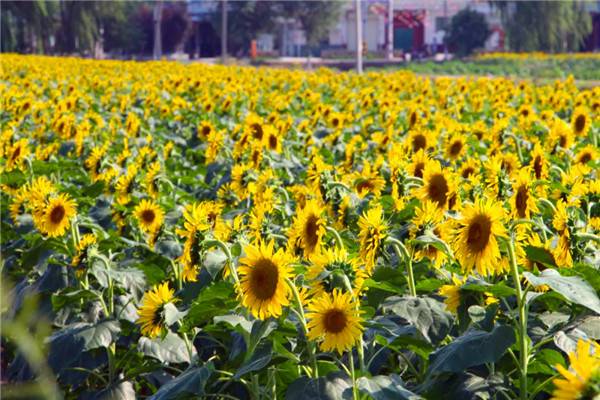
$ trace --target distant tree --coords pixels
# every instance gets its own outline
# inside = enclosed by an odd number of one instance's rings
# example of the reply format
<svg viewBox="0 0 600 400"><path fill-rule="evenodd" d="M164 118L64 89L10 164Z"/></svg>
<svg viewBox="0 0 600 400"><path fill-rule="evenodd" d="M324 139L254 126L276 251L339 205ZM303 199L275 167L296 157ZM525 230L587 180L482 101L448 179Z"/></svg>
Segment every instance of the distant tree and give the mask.
<svg viewBox="0 0 600 400"><path fill-rule="evenodd" d="M584 43L586 37L592 30L591 18L585 7L585 3L581 1L552 1L548 2L534 1L492 1L491 3L500 9L504 28L509 46L512 50L520 52L525 51L538 51L553 52L578 51Z"/></svg>
<svg viewBox="0 0 600 400"><path fill-rule="evenodd" d="M478 12L465 8L452 17L451 23L448 31L444 38L446 45L454 45L456 49L456 54L460 57L466 56L472 53L474 49L482 47L491 33L486 21L484 15Z"/></svg>
<svg viewBox="0 0 600 400"><path fill-rule="evenodd" d="M24 52L31 52L36 51L40 53L50 51L50 46L49 37L53 34L56 28L58 3L37 0L33 1L2 1L1 12L1 52L13 51Z"/></svg>
<svg viewBox="0 0 600 400"><path fill-rule="evenodd" d="M238 56L242 56L248 54L251 40L256 39L258 34L272 31L276 28L275 19L281 12L281 2L265 0L245 0L241 1L228 1L228 41L227 45L228 51ZM219 2L217 10L213 15L212 22L217 32L221 33L221 13L223 2Z"/></svg>
<svg viewBox="0 0 600 400"><path fill-rule="evenodd" d="M283 6L286 14L299 20L305 33L307 45L307 68L311 68L311 63L310 59L312 47L317 45L321 39L327 36L331 27L335 25L340 15L343 3L339 1L291 1L283 2Z"/></svg>

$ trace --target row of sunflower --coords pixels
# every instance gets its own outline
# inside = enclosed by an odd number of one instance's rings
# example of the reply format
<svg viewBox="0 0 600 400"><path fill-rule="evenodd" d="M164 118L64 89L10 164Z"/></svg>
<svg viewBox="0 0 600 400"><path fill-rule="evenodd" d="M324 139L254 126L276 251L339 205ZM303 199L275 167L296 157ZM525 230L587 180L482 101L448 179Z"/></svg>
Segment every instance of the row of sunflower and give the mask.
<svg viewBox="0 0 600 400"><path fill-rule="evenodd" d="M501 79L424 79L407 72L336 73L326 69L310 72L155 62L144 63L3 55L2 92L2 269L5 292L2 322L10 327L3 332L3 372L15 392L35 383L38 396L73 398L365 398L478 398L563 399L592 398L600 393L600 352L596 343L600 321L600 177L598 171L600 124L600 89L579 91L571 78L547 87ZM23 346L42 337L40 354ZM43 331L38 322L46 321L52 329ZM13 326L32 326L18 332Z"/></svg>

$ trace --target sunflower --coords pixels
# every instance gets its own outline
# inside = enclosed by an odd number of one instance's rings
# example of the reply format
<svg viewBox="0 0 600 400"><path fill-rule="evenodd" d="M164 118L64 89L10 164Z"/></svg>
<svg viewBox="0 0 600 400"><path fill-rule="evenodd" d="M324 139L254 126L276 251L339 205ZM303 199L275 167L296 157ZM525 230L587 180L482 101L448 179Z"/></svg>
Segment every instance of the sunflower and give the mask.
<svg viewBox="0 0 600 400"><path fill-rule="evenodd" d="M206 231L210 229L212 225L209 219L209 215L208 210L204 207L204 203L196 203L187 205L183 213L184 219L184 229L177 229L175 233L187 238L184 247L183 253L176 261L182 262L183 266L183 277L184 281L195 281L201 261L201 242L205 239Z"/></svg>
<svg viewBox="0 0 600 400"><path fill-rule="evenodd" d="M308 337L311 340L322 340L319 347L324 351L332 351L337 350L340 355L346 350L350 350L355 346L362 336L364 319L359 316L360 312L357 308L357 304L352 301L352 294L348 292L344 293L336 288L331 295L326 293L313 299L308 306L308 312L306 316L310 320L307 325L309 330Z"/></svg>
<svg viewBox="0 0 600 400"><path fill-rule="evenodd" d="M469 180L479 172L481 168L481 163L479 159L473 158L467 158L461 165L458 171L458 175L465 180Z"/></svg>
<svg viewBox="0 0 600 400"><path fill-rule="evenodd" d="M93 246L97 245L98 239L96 235L92 234L85 234L79 241L75 246L77 251L76 255L73 260L70 266L77 267L77 274L80 275L83 271L82 267L82 263L88 261L89 251Z"/></svg>
<svg viewBox="0 0 600 400"><path fill-rule="evenodd" d="M592 341L587 342L580 338L577 343L577 350L569 352L569 359L571 368L568 370L558 363L555 367L564 378L557 378L552 381L557 388L553 391L553 395L552 400L596 399L600 393L600 352L598 344Z"/></svg>
<svg viewBox="0 0 600 400"><path fill-rule="evenodd" d="M24 159L30 152L28 145L27 147L28 141L27 137L19 140L12 146L7 150L7 159L5 167L5 171L8 172L20 167Z"/></svg>
<svg viewBox="0 0 600 400"><path fill-rule="evenodd" d="M442 285L438 291L439 295L446 297L444 300L446 306L445 310L456 314L457 310L460 305L460 293L462 285L466 279L460 280L453 276L452 277L452 284L446 285Z"/></svg>
<svg viewBox="0 0 600 400"><path fill-rule="evenodd" d="M212 123L208 121L201 121L198 127L198 138L204 141L208 141L214 133L215 129Z"/></svg>
<svg viewBox="0 0 600 400"><path fill-rule="evenodd" d="M548 141L553 147L556 146L560 147L562 149L570 149L574 144L572 127L568 123L561 119L558 118L554 120L548 136Z"/></svg>
<svg viewBox="0 0 600 400"><path fill-rule="evenodd" d="M506 229L503 224L502 220L505 214L501 204L493 201L480 198L473 204L466 205L462 210L462 217L457 221L458 225L454 233L453 247L457 259L466 273L470 273L474 266L480 275L488 275L498 269L501 257L496 237L506 237Z"/></svg>
<svg viewBox="0 0 600 400"><path fill-rule="evenodd" d="M591 161L597 161L600 155L600 153L596 147L589 143L588 145L581 149L580 149L575 158L576 163L585 165Z"/></svg>
<svg viewBox="0 0 600 400"><path fill-rule="evenodd" d="M358 222L360 230L359 237L361 240L359 255L365 263L366 270L369 275L375 267L375 263L376 259L383 250L383 246L385 241L387 227L383 219L383 211L382 206L378 205L363 213Z"/></svg>
<svg viewBox="0 0 600 400"><path fill-rule="evenodd" d="M326 220L323 216L325 215L325 207L315 199L307 201L303 208L297 210L297 214L293 221L289 236L292 242L297 242L299 247L303 249L306 257L310 257L314 254L319 253L322 243L322 238L326 233Z"/></svg>
<svg viewBox="0 0 600 400"><path fill-rule="evenodd" d="M158 286L154 285L153 289L145 293L143 303L137 312L139 316L136 322L137 324L141 324L141 330L142 334L151 338L154 338L158 336L162 329L166 329L166 323L164 315L164 308L166 304L178 302L180 300L173 297L175 290L169 288L168 282L165 282Z"/></svg>
<svg viewBox="0 0 600 400"><path fill-rule="evenodd" d="M530 164L529 162L528 168L533 175L536 180L545 180L548 178L549 170L549 163L547 159L544 151L539 143L535 145L533 150L531 154L532 158Z"/></svg>
<svg viewBox="0 0 600 400"><path fill-rule="evenodd" d="M282 314L282 307L289 305L288 297L290 290L284 279L293 277L293 271L290 265L294 260L282 247L274 253L274 241L272 240L267 244L260 242L256 245L247 245L243 247L246 257L239 260L240 264L238 271L240 275L240 282L238 288L238 298L242 296L242 304L250 310L253 316L262 320L272 316L277 317Z"/></svg>
<svg viewBox="0 0 600 400"><path fill-rule="evenodd" d="M552 252L557 265L560 267L572 267L573 263L572 256L571 236L568 224L569 222L569 217L567 212L568 204L563 200L561 199L557 201L555 214L552 223L553 227L558 231L558 241L556 247Z"/></svg>
<svg viewBox="0 0 600 400"><path fill-rule="evenodd" d="M314 281L314 288L313 292L318 296L323 292L331 293L336 289L346 292L348 289L345 277L351 286L355 297L359 295L364 281L369 276L359 266L358 259L350 257L345 249L334 248L325 250L311 258L312 265L308 267L306 277L310 280Z"/></svg>
<svg viewBox="0 0 600 400"><path fill-rule="evenodd" d="M526 169L522 169L519 173L515 182L512 187L513 189L513 195L510 199L510 207L511 211L510 216L515 219L529 219L532 213L538 213L537 202L531 188L532 182L530 174Z"/></svg>
<svg viewBox="0 0 600 400"><path fill-rule="evenodd" d="M446 159L449 160L454 161L460 158L463 154L466 148L466 136L460 133L456 133L447 140L444 146L444 154Z"/></svg>
<svg viewBox="0 0 600 400"><path fill-rule="evenodd" d="M159 205L149 200L144 199L138 204L134 210L134 215L138 222L140 229L151 234L157 232L163 223L164 212Z"/></svg>
<svg viewBox="0 0 600 400"><path fill-rule="evenodd" d="M574 111L571 120L571 127L574 135L578 137L582 137L586 135L591 126L591 119L588 112L587 108L583 107L577 107Z"/></svg>
<svg viewBox="0 0 600 400"><path fill-rule="evenodd" d="M430 161L430 157L428 153L424 149L420 149L411 156L411 162L408 166L408 170L411 176L417 177L419 178L423 178L423 172L426 166Z"/></svg>
<svg viewBox="0 0 600 400"><path fill-rule="evenodd" d="M77 204L74 200L70 200L68 194L62 194L57 197L52 197L48 199L41 220L41 231L51 237L58 237L64 235L66 229L70 227L70 219L76 215L76 210Z"/></svg>
<svg viewBox="0 0 600 400"><path fill-rule="evenodd" d="M406 142L409 146L412 152L415 153L422 149L426 151L430 148L436 146L435 139L435 135L431 131L423 130L417 130L410 132Z"/></svg>
<svg viewBox="0 0 600 400"><path fill-rule="evenodd" d="M410 238L415 239L420 236L427 235L437 237L441 237L441 226L444 219L444 215L434 202L429 201L425 201L422 206L415 209L415 215L412 220L413 226L410 230ZM433 261L436 268L439 268L447 258L446 254L438 249L434 246L429 244L419 244L414 254L414 260L419 261L426 257Z"/></svg>
<svg viewBox="0 0 600 400"><path fill-rule="evenodd" d="M256 188L256 174L251 164L236 164L231 173L232 181L232 187L235 192L236 196L241 200L245 199L251 194L255 192Z"/></svg>
<svg viewBox="0 0 600 400"><path fill-rule="evenodd" d="M354 173L354 181L353 185L357 194L360 198L364 198L367 194L372 193L376 199L381 196L381 192L385 187L385 180L381 178L377 170L369 162L365 162L361 173Z"/></svg>
<svg viewBox="0 0 600 400"><path fill-rule="evenodd" d="M425 167L423 177L424 183L419 192L420 198L424 200L434 201L439 209L444 209L448 208L448 201L455 190L452 173L450 171L443 169L439 161L435 160L428 163Z"/></svg>

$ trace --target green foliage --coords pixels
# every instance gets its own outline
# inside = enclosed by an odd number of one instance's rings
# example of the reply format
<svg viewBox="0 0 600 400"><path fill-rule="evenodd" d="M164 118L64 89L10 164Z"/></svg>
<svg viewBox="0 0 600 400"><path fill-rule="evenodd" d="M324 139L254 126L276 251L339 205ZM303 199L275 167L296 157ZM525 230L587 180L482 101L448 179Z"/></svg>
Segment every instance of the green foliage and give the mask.
<svg viewBox="0 0 600 400"><path fill-rule="evenodd" d="M583 44L586 37L592 30L591 18L585 7L585 1L552 1L546 2L524 1L494 1L493 4L500 8L509 46L513 51L524 52L538 51L553 52L578 51Z"/></svg>
<svg viewBox="0 0 600 400"><path fill-rule="evenodd" d="M446 45L456 46L456 55L462 57L471 54L477 48L482 48L491 32L488 26L484 15L475 11L465 8L452 17L450 27L448 32L444 39Z"/></svg>

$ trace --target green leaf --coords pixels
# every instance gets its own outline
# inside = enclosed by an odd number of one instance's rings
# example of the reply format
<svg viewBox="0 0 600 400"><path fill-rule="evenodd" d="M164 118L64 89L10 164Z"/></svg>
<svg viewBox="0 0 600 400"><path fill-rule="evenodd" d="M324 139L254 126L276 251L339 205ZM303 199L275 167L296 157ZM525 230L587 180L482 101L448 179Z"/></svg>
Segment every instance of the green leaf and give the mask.
<svg viewBox="0 0 600 400"><path fill-rule="evenodd" d="M373 398L373 400L413 400L422 399L422 397L406 389L402 381L399 376L395 374L392 374L388 376L379 375L371 378L366 377L362 377L357 380L357 387L363 394L367 394Z"/></svg>
<svg viewBox="0 0 600 400"><path fill-rule="evenodd" d="M179 311L174 304L169 302L169 303L165 304L164 309L164 315L167 326L170 326L179 321L187 315L187 311Z"/></svg>
<svg viewBox="0 0 600 400"><path fill-rule="evenodd" d="M483 331L468 331L458 338L430 355L430 366L427 373L442 372L461 372L468 368L488 362L496 362L504 355L508 348L514 344L516 340L514 331L511 327L505 326L496 326L491 333Z"/></svg>
<svg viewBox="0 0 600 400"><path fill-rule="evenodd" d="M193 301L182 325L181 331L186 332L195 327L211 322L214 318L228 313L237 306L238 302L235 295L233 286L230 282L221 281L213 284L203 290L195 301Z"/></svg>
<svg viewBox="0 0 600 400"><path fill-rule="evenodd" d="M53 312L57 312L65 307L65 306L77 303L82 299L97 299L100 294L96 291L88 290L75 290L71 287L67 287L64 292L54 294L52 297Z"/></svg>
<svg viewBox="0 0 600 400"><path fill-rule="evenodd" d="M143 272L134 268L125 268L123 269L115 269L105 270L104 273L120 284L125 289L131 293L138 302L143 297L146 286L146 279Z"/></svg>
<svg viewBox="0 0 600 400"><path fill-rule="evenodd" d="M431 343L438 343L442 341L449 332L454 320L452 314L445 310L446 306L444 303L430 298L417 298L392 296L383 303L385 307L399 316L405 319L424 335L423 336Z"/></svg>
<svg viewBox="0 0 600 400"><path fill-rule="evenodd" d="M190 363L189 353L184 340L176 333L169 334L162 340L158 338L151 339L146 337L140 337L138 344L138 350L143 354L155 358L163 363ZM194 353L197 351L193 348Z"/></svg>
<svg viewBox="0 0 600 400"><path fill-rule="evenodd" d="M423 340L418 339L410 335L403 334L394 338L391 343L384 337L380 335L376 335L375 339L378 344L389 347L389 348L398 352L405 350L411 350L425 359L428 359L432 351L433 353L433 346L427 342Z"/></svg>
<svg viewBox="0 0 600 400"><path fill-rule="evenodd" d="M461 290L473 291L482 292L486 292L490 293L496 297L505 297L515 295L515 291L514 289L503 284L490 284L492 285L484 284L466 284L461 287Z"/></svg>
<svg viewBox="0 0 600 400"><path fill-rule="evenodd" d="M532 246L525 246L526 258L532 261L538 262L550 268L558 268L552 256L549 251L543 248L536 247Z"/></svg>
<svg viewBox="0 0 600 400"><path fill-rule="evenodd" d="M115 399L124 400L136 400L136 393L133 386L132 382L125 381L110 386L106 388L99 391L88 392L84 392L79 398L83 400L117 400Z"/></svg>
<svg viewBox="0 0 600 400"><path fill-rule="evenodd" d="M208 252L205 260L203 264L214 280L221 271L225 265L227 261L227 256L222 250L219 249Z"/></svg>
<svg viewBox="0 0 600 400"><path fill-rule="evenodd" d="M538 277L528 272L523 272L523 276L534 286L548 285L550 288L564 296L567 300L584 306L599 314L600 314L600 300L594 290L584 279L575 276L569 277L563 277L556 270L548 269L542 272Z"/></svg>
<svg viewBox="0 0 600 400"><path fill-rule="evenodd" d="M285 396L285 400L327 400L352 399L352 385L346 375L341 372L330 372L325 377L315 378L311 378L303 377L296 380L289 386Z"/></svg>
<svg viewBox="0 0 600 400"><path fill-rule="evenodd" d="M72 324L60 330L55 332L48 338L51 348L51 355L54 350L58 354L66 350L61 346L73 346L79 349L80 352L86 351L101 347L107 347L118 339L121 331L119 322L113 319L105 319L93 324L81 322Z"/></svg>
<svg viewBox="0 0 600 400"><path fill-rule="evenodd" d="M173 399L185 392L198 396L204 394L204 388L215 369L212 361L208 361L202 368L197 368L197 367L189 369L170 381L163 385L153 396L149 397L149 400L168 400Z"/></svg>
<svg viewBox="0 0 600 400"><path fill-rule="evenodd" d="M528 369L528 373L534 374L539 373L550 375L555 375L555 365L559 364L566 367L564 358L561 353L555 350L551 349L542 349L536 353L533 361L529 365Z"/></svg>
<svg viewBox="0 0 600 400"><path fill-rule="evenodd" d="M261 370L267 366L271 360L273 353L270 345L259 349L255 351L250 360L249 360L240 366L231 379L235 380L240 378L248 372Z"/></svg>

